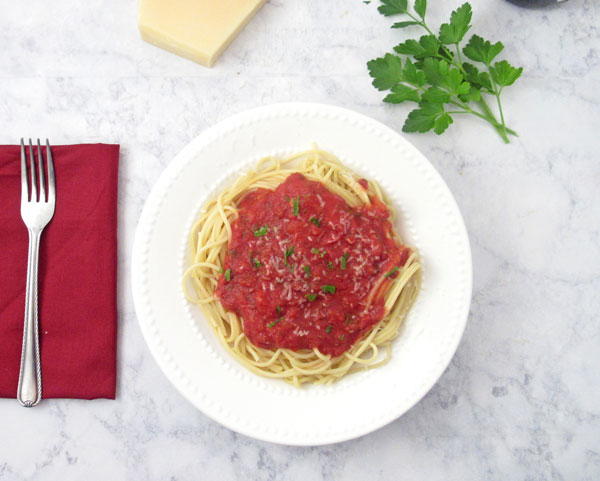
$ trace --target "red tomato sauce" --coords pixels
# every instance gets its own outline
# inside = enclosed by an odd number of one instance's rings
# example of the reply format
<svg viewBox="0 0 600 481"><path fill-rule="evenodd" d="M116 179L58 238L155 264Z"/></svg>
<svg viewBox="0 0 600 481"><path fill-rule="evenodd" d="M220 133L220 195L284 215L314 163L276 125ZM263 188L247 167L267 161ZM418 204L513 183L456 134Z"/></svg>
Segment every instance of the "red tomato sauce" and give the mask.
<svg viewBox="0 0 600 481"><path fill-rule="evenodd" d="M239 217L234 221L223 273L218 282L217 295L224 307L242 317L244 333L254 345L267 349L286 348L296 351L315 348L334 357L342 354L384 317L384 294L401 266L407 261L410 250L394 241L388 208L374 198L371 205L353 208L319 182L311 181L297 173L291 175L274 190L257 189L247 194L239 203ZM368 296L376 288L375 295Z"/></svg>

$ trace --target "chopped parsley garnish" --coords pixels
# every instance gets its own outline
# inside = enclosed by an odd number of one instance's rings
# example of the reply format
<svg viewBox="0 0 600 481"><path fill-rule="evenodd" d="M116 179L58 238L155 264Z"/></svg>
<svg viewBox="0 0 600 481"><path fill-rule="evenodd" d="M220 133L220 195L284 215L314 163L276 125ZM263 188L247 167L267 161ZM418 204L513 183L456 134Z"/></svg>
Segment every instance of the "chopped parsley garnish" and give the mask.
<svg viewBox="0 0 600 481"><path fill-rule="evenodd" d="M224 277L226 281L230 281L231 279L231 269L227 269L224 273Z"/></svg>
<svg viewBox="0 0 600 481"><path fill-rule="evenodd" d="M344 253L340 260L340 265L341 269L346 269L347 267L347 262L349 255L348 253Z"/></svg>
<svg viewBox="0 0 600 481"><path fill-rule="evenodd" d="M329 293L334 294L336 291L336 287L332 285L323 285L321 288L322 291L326 293Z"/></svg>
<svg viewBox="0 0 600 481"><path fill-rule="evenodd" d="M276 311L279 315L282 311L282 310L281 306L277 305L279 306L276 306Z"/></svg>
<svg viewBox="0 0 600 481"><path fill-rule="evenodd" d="M307 277L311 277L311 267L307 265L305 265L304 267L303 265L303 269L305 273L305 274Z"/></svg>
<svg viewBox="0 0 600 481"><path fill-rule="evenodd" d="M396 266L390 270L390 271L385 274L385 277L391 278L399 269L399 267L397 266Z"/></svg>
<svg viewBox="0 0 600 481"><path fill-rule="evenodd" d="M292 207L294 217L299 215L299 196L292 198Z"/></svg>
<svg viewBox="0 0 600 481"><path fill-rule="evenodd" d="M331 270L335 267L334 266L333 262L329 261L327 264L327 268Z"/></svg>
<svg viewBox="0 0 600 481"><path fill-rule="evenodd" d="M293 246L288 248L287 248L284 254L284 259L286 265L287 263L287 259L294 253L295 249L295 247Z"/></svg>
<svg viewBox="0 0 600 481"><path fill-rule="evenodd" d="M262 266L262 264L258 259L254 258L253 260L252 258L252 263L253 267L258 268Z"/></svg>
<svg viewBox="0 0 600 481"><path fill-rule="evenodd" d="M316 248L311 248L311 253L318 255L322 258L327 253L325 252L327 251Z"/></svg>
<svg viewBox="0 0 600 481"><path fill-rule="evenodd" d="M306 294L305 296L308 301L315 301L317 297L317 294L311 293L310 294Z"/></svg>
<svg viewBox="0 0 600 481"><path fill-rule="evenodd" d="M267 234L269 229L268 226L265 225L254 231L254 236L259 237L263 236Z"/></svg>
<svg viewBox="0 0 600 481"><path fill-rule="evenodd" d="M319 227L320 227L321 223L321 221L316 217L314 216L309 219L310 222Z"/></svg>
<svg viewBox="0 0 600 481"><path fill-rule="evenodd" d="M327 334L331 333L331 332L333 328L333 326L332 325L328 325L325 330Z"/></svg>
<svg viewBox="0 0 600 481"><path fill-rule="evenodd" d="M275 320L267 324L267 327L270 328L274 327L277 324L284 318L280 317Z"/></svg>

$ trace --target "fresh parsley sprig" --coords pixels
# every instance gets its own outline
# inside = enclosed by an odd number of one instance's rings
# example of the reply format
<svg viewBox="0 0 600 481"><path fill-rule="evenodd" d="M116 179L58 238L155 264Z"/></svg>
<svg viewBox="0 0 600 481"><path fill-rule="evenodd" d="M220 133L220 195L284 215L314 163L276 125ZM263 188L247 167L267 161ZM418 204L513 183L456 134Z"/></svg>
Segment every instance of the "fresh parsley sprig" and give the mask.
<svg viewBox="0 0 600 481"><path fill-rule="evenodd" d="M368 67L375 89L389 92L383 101L395 104L410 101L417 103L418 107L410 112L403 127L403 132L426 132L431 130L440 135L453 123L453 115L472 114L490 123L506 143L510 142L509 135L517 135L515 131L507 127L501 101L501 94L504 88L511 85L519 78L524 69L514 67L505 60L493 62L505 47L501 42L493 43L474 34L463 48L460 44L471 27L472 13L471 5L467 2L452 12L449 23L442 24L437 35L426 23L427 0L414 0L411 11L407 0L382 0L378 10L384 16L404 15L408 19L393 24L391 28L422 27L426 34L417 39L409 39L394 47L394 52L368 62ZM499 118L492 110L487 102L488 97L495 98ZM480 66L465 61L463 56Z"/></svg>

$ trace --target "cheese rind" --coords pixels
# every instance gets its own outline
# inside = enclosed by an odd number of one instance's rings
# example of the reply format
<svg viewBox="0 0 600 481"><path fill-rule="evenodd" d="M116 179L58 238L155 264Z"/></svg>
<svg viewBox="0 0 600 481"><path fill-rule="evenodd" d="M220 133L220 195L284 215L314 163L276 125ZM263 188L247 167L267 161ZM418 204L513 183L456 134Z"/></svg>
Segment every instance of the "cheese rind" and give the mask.
<svg viewBox="0 0 600 481"><path fill-rule="evenodd" d="M159 47L209 67L213 65L219 56L228 46L266 0L140 0L138 24L141 35L144 40Z"/></svg>

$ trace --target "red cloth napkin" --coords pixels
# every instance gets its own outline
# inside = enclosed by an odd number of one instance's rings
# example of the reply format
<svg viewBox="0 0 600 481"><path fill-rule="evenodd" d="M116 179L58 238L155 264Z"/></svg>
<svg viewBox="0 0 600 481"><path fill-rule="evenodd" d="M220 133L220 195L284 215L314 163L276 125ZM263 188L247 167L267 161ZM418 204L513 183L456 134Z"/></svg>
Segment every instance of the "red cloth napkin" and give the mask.
<svg viewBox="0 0 600 481"><path fill-rule="evenodd" d="M116 348L117 182L119 145L90 144L84 145L56 146L52 148L56 177L56 206L54 216L42 234L39 267L39 328L42 372L43 398L114 398L116 386ZM22 342L28 239L27 230L20 216L20 148L16 146L0 146L0 397L16 397Z"/></svg>

